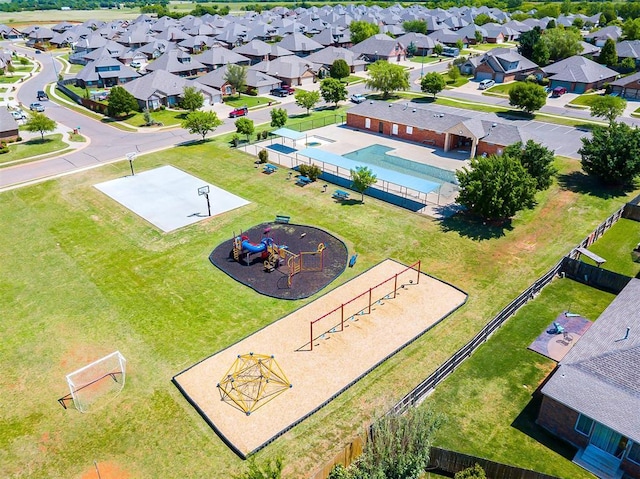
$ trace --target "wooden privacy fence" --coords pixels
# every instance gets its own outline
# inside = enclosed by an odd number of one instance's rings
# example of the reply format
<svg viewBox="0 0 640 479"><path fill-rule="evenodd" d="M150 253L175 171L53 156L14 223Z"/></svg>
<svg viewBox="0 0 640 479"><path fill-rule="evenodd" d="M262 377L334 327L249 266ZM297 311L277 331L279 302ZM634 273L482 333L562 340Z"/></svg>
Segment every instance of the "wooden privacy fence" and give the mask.
<svg viewBox="0 0 640 479"><path fill-rule="evenodd" d="M488 478L495 479L559 479L556 477L530 470L492 461L487 459L435 447L431 447L429 468L448 473L453 474L470 467L477 463L483 468Z"/></svg>
<svg viewBox="0 0 640 479"><path fill-rule="evenodd" d="M328 462L319 470L314 473L309 479L326 479L334 467L339 464L348 467L356 458L360 456L363 450L364 442L362 438L358 436L345 446L345 448L335 456L332 460Z"/></svg>
<svg viewBox="0 0 640 479"><path fill-rule="evenodd" d="M562 272L567 277L575 281L615 294L620 293L632 278L628 276L617 273L600 268L569 257L564 257L562 267Z"/></svg>

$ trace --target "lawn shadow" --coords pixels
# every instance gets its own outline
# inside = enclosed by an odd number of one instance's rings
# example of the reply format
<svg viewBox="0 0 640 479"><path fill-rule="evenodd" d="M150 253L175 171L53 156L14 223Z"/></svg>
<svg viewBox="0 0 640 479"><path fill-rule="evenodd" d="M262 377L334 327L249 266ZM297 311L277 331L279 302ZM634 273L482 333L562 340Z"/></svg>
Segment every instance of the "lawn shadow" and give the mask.
<svg viewBox="0 0 640 479"><path fill-rule="evenodd" d="M575 171L565 174L561 174L557 175L559 187L577 193L586 194L603 199L609 199L622 197L635 190L635 185L630 185L623 187L615 187L604 185L596 178L581 171Z"/></svg>
<svg viewBox="0 0 640 479"><path fill-rule="evenodd" d="M526 121L530 121L535 119L535 115L522 111L504 110L506 111L497 112L495 113L498 117L514 121L519 120Z"/></svg>
<svg viewBox="0 0 640 479"><path fill-rule="evenodd" d="M36 145L40 145L52 142L54 140L53 139L45 137L44 139L40 137L36 138L33 138L27 141L22 143L22 144L31 146Z"/></svg>
<svg viewBox="0 0 640 479"><path fill-rule="evenodd" d="M335 202L338 203L342 206L348 206L361 205L365 204L360 200L358 199L336 199Z"/></svg>
<svg viewBox="0 0 640 479"><path fill-rule="evenodd" d="M422 104L430 104L435 102L436 100L437 99L432 96L426 96L422 97L416 97L411 99L410 101L411 103Z"/></svg>
<svg viewBox="0 0 640 479"><path fill-rule="evenodd" d="M486 240L498 238L504 236L506 231L511 231L513 227L510 219L500 224L483 221L475 217L468 215L463 212L459 212L451 216L443 219L440 221L440 227L443 232L456 232L462 236L475 240Z"/></svg>
<svg viewBox="0 0 640 479"><path fill-rule="evenodd" d="M552 435L535 422L539 411L542 400L542 395L536 392L532 398L514 420L511 424L512 427L530 437L540 444L553 451L570 461L572 461L577 451L574 447Z"/></svg>

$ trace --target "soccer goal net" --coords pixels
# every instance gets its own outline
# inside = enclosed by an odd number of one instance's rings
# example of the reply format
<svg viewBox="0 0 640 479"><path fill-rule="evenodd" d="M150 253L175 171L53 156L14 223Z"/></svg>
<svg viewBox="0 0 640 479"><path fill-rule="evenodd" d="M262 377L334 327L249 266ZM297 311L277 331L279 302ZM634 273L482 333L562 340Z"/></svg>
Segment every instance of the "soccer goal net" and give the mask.
<svg viewBox="0 0 640 479"><path fill-rule="evenodd" d="M125 385L126 361L124 357L118 350L67 375L66 379L71 393L59 400L60 404L66 408L66 401L72 400L77 410L84 413L95 407L97 402L103 403L117 396Z"/></svg>

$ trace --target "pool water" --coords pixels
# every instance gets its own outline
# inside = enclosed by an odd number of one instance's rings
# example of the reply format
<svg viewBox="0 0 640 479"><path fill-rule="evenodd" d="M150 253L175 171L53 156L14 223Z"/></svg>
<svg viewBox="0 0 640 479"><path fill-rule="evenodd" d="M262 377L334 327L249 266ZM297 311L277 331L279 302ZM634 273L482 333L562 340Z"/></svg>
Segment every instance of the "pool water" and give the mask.
<svg viewBox="0 0 640 479"><path fill-rule="evenodd" d="M446 183L454 185L458 184L456 177L454 172L433 166L409 160L393 155L388 154L393 148L377 144L369 146L343 155L343 156L352 160L389 169L397 172L431 181L441 185Z"/></svg>

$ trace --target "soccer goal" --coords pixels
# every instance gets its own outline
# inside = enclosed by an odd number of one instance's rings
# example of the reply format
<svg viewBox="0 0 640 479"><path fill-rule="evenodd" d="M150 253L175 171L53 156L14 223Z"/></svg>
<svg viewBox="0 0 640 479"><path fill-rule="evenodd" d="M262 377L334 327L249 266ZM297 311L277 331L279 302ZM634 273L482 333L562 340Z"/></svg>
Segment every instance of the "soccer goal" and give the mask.
<svg viewBox="0 0 640 479"><path fill-rule="evenodd" d="M66 410L68 402L72 400L77 410L84 413L89 411L99 400L103 403L108 397L113 398L119 394L125 385L126 359L118 350L65 376L71 393L57 400Z"/></svg>

